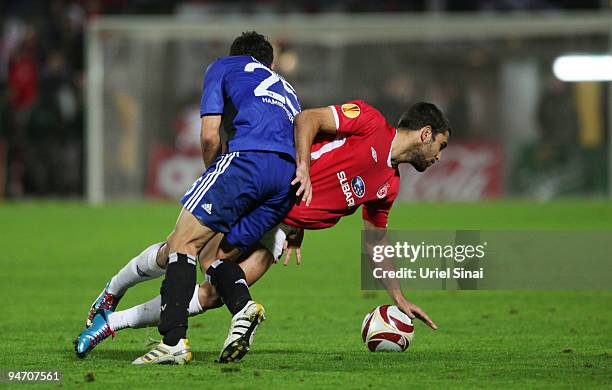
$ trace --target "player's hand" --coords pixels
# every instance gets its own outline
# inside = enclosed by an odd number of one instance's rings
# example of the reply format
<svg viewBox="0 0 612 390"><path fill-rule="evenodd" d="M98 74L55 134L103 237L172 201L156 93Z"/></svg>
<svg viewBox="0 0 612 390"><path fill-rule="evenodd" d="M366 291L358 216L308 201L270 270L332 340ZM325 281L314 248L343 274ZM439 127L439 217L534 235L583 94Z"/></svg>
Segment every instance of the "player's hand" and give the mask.
<svg viewBox="0 0 612 390"><path fill-rule="evenodd" d="M301 254L300 250L301 244L303 240L304 234L304 229L297 229L296 231L288 234L284 243L283 249L285 254L284 263L283 261L284 266L287 266L292 255L294 249L295 249L297 265L301 265Z"/></svg>
<svg viewBox="0 0 612 390"><path fill-rule="evenodd" d="M302 166L298 166L296 169L296 176L290 185L294 185L300 183L298 190L296 191L296 195L299 199L300 195L304 203L305 201L307 208L310 204L312 199L312 187L310 177L309 168Z"/></svg>
<svg viewBox="0 0 612 390"><path fill-rule="evenodd" d="M405 299L401 299L396 303L400 310L402 311L412 319L417 318L423 322L434 330L436 330L437 326L421 308L416 305Z"/></svg>

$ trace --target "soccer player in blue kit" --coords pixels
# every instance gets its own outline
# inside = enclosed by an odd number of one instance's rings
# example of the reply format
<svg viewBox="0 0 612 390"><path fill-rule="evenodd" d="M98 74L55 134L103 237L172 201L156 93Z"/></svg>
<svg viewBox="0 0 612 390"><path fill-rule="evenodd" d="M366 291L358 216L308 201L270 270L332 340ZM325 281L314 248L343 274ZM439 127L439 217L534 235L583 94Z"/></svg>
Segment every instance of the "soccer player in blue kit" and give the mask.
<svg viewBox="0 0 612 390"><path fill-rule="evenodd" d="M264 307L251 299L244 272L233 260L260 240L263 235L282 220L296 198L290 186L296 172L293 120L301 108L293 86L272 70L273 48L264 36L249 31L235 39L230 49L230 55L213 62L206 70L200 107L201 123L202 156L207 169L181 199L182 208L174 229L165 241L169 251L165 278L161 288L162 306L158 329L164 340L149 352L135 360L133 364L186 364L193 358L187 338L188 308L196 281L196 258L201 249L218 233L224 234L215 260L206 272L206 278L216 289L233 316L229 333L219 357L220 363L240 360L248 351L257 326L264 318ZM122 295L122 291L114 291L112 279L92 306L88 326L75 341L75 351L82 358L97 344L100 337L97 324L105 322L108 311L113 311ZM160 247L161 243L150 246L134 260L143 259L134 269L140 276L159 276L159 266L148 260ZM221 126L230 134L227 153L219 155L222 148L219 134Z"/></svg>

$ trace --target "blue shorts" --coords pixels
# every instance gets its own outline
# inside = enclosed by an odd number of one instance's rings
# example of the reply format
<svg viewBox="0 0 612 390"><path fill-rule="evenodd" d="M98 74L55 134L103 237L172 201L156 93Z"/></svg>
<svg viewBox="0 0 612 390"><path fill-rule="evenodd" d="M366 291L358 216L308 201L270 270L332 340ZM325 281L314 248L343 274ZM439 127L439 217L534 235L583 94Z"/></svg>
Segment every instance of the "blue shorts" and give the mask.
<svg viewBox="0 0 612 390"><path fill-rule="evenodd" d="M264 234L278 224L284 217L294 202L294 192L291 188L291 182L295 174L295 162L290 156L273 152L255 151L239 151L219 156L216 160L191 187L181 200L181 205L213 231L224 233L227 241L244 252L250 247L259 241Z"/></svg>

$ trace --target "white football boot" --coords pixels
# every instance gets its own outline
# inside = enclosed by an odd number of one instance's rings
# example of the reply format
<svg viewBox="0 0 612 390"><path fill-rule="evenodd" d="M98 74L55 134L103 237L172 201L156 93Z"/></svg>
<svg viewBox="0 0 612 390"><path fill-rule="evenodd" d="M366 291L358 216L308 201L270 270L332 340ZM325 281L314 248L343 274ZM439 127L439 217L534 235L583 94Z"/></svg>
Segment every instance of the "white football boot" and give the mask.
<svg viewBox="0 0 612 390"><path fill-rule="evenodd" d="M262 305L253 301L249 301L244 308L233 316L231 322L228 336L225 341L218 362L223 363L236 362L242 359L249 351L257 328L260 323L265 320L265 311Z"/></svg>
<svg viewBox="0 0 612 390"><path fill-rule="evenodd" d="M138 365L153 364L176 364L181 365L189 363L193 358L188 339L181 339L176 346L168 346L161 341L157 346L147 353L133 361L132 364Z"/></svg>

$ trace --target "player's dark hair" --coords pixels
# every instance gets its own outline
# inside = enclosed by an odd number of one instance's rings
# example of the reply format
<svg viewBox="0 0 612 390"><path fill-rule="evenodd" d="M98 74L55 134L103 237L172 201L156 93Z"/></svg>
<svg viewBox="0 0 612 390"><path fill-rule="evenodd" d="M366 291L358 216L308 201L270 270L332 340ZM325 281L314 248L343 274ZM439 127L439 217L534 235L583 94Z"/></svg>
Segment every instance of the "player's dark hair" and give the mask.
<svg viewBox="0 0 612 390"><path fill-rule="evenodd" d="M418 130L428 125L432 127L432 135L434 139L437 134L446 132L451 133L451 128L447 118L435 104L424 102L419 102L410 107L409 110L403 113L398 122L397 127L410 130Z"/></svg>
<svg viewBox="0 0 612 390"><path fill-rule="evenodd" d="M230 48L230 56L248 55L253 57L262 63L269 67L273 61L273 48L269 41L262 35L254 31L247 31L249 32L244 32L234 40Z"/></svg>

